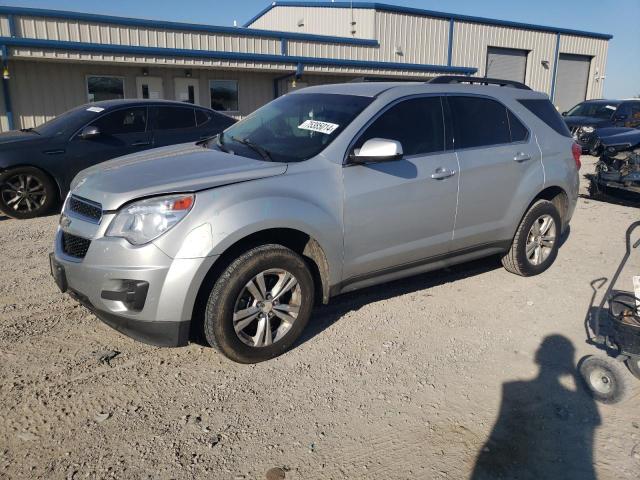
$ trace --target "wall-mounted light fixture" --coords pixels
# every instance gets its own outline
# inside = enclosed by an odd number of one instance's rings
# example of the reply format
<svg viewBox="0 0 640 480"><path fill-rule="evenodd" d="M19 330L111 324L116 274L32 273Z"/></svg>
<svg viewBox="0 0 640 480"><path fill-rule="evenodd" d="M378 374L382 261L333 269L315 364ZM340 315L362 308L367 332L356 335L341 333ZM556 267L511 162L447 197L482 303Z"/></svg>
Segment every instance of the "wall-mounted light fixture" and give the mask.
<svg viewBox="0 0 640 480"><path fill-rule="evenodd" d="M190 69L186 69L185 72L185 77L190 78L192 77L192 71Z"/></svg>
<svg viewBox="0 0 640 480"><path fill-rule="evenodd" d="M403 56L404 55L403 51L402 46L396 46L395 49L395 54L401 56Z"/></svg>
<svg viewBox="0 0 640 480"><path fill-rule="evenodd" d="M3 69L3 79L8 80L10 79L10 75L9 70L7 66L6 65Z"/></svg>
<svg viewBox="0 0 640 480"><path fill-rule="evenodd" d="M302 18L298 20L297 25L299 27L303 27L304 25L304 19Z"/></svg>
<svg viewBox="0 0 640 480"><path fill-rule="evenodd" d="M541 64L545 69L549 69L550 65L550 62L547 60L543 60L542 59Z"/></svg>
<svg viewBox="0 0 640 480"><path fill-rule="evenodd" d="M149 72L147 68L143 68L142 71L142 75L144 76L148 76L149 74Z"/></svg>

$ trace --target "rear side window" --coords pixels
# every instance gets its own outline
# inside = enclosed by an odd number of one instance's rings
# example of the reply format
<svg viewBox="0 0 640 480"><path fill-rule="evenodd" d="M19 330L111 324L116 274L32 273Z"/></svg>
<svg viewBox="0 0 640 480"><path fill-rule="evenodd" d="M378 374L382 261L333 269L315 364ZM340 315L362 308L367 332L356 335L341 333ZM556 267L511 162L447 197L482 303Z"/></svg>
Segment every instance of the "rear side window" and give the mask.
<svg viewBox="0 0 640 480"><path fill-rule="evenodd" d="M193 128L196 126L194 109L186 107L155 107L156 114L155 125L155 130L169 130L178 129Z"/></svg>
<svg viewBox="0 0 640 480"><path fill-rule="evenodd" d="M439 97L424 97L405 100L393 106L387 110L370 125L354 145L355 149L361 148L366 141L373 138L381 138L399 141L402 145L404 156L444 151L444 125L441 101Z"/></svg>
<svg viewBox="0 0 640 480"><path fill-rule="evenodd" d="M210 121L212 117L212 114L203 110L196 109L195 112L197 125L200 126Z"/></svg>
<svg viewBox="0 0 640 480"><path fill-rule="evenodd" d="M448 98L454 125L454 145L456 149L504 144L511 143L511 137L506 107L498 102L487 98L475 97L452 96Z"/></svg>
<svg viewBox="0 0 640 480"><path fill-rule="evenodd" d="M524 125L520 121L511 111L507 109L508 118L511 137L511 142L519 142L526 141L528 137L528 131Z"/></svg>
<svg viewBox="0 0 640 480"><path fill-rule="evenodd" d="M521 99L517 101L521 104L556 132L563 136L571 138L571 134L564 121L550 101L545 99Z"/></svg>

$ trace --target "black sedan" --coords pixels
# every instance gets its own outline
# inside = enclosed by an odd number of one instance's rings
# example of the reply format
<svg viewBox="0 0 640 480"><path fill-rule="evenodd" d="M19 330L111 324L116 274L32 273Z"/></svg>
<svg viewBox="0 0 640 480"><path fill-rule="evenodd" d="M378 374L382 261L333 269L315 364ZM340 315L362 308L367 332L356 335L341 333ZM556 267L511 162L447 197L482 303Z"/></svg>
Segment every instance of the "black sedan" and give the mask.
<svg viewBox="0 0 640 480"><path fill-rule="evenodd" d="M52 211L65 197L72 179L79 171L109 159L153 148L174 144L197 141L217 134L236 121L232 118L209 109L178 102L134 100L110 100L85 105L72 109L37 127L7 132L0 135L0 211L11 217L21 219L32 218Z"/></svg>

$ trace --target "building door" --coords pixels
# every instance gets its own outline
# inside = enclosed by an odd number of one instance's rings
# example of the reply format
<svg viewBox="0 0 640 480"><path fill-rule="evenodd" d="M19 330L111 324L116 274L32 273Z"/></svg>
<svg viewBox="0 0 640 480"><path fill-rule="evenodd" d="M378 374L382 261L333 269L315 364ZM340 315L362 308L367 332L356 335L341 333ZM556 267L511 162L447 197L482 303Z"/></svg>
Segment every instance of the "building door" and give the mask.
<svg viewBox="0 0 640 480"><path fill-rule="evenodd" d="M526 50L491 47L488 47L487 52L486 76L492 78L516 81L524 83L526 74L526 66L528 51Z"/></svg>
<svg viewBox="0 0 640 480"><path fill-rule="evenodd" d="M175 86L175 99L182 102L200 105L199 94L199 80L192 78L174 78Z"/></svg>
<svg viewBox="0 0 640 480"><path fill-rule="evenodd" d="M164 98L163 85L162 78L156 77L143 76L136 78L137 92L137 97L141 99L153 99L155 100Z"/></svg>
<svg viewBox="0 0 640 480"><path fill-rule="evenodd" d="M591 57L587 56L570 54L560 54L559 56L556 80L554 103L562 113L567 110L586 99Z"/></svg>

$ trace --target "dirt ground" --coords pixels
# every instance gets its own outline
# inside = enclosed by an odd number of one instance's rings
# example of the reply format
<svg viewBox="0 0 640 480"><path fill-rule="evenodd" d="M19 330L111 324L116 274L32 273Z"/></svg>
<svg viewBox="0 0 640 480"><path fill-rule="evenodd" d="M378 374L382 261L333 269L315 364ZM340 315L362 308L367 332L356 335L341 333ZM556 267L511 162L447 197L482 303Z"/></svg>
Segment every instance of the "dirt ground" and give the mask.
<svg viewBox="0 0 640 480"><path fill-rule="evenodd" d="M133 341L107 327L69 297L59 293L49 275L47 259L57 221L56 216L20 222L0 217L0 264L3 273L0 292L0 478L168 478L263 479L268 469L279 466L289 479L439 479L484 478L500 478L505 461L519 464L519 478L637 479L640 471L640 383L628 377L634 389L632 399L615 406L596 405L575 380L575 364L582 356L597 352L585 343L584 318L589 306L592 279L610 276L623 252L623 232L632 221L640 219L638 208L581 198L556 264L540 277L522 278L507 273L494 258L369 289L334 299L331 305L317 310L305 338L292 351L277 359L250 367L232 363L210 348L194 345L177 349L156 348ZM631 272L640 273L640 258L634 260L622 286L631 289ZM584 173L593 168L593 159L585 159Z"/></svg>

